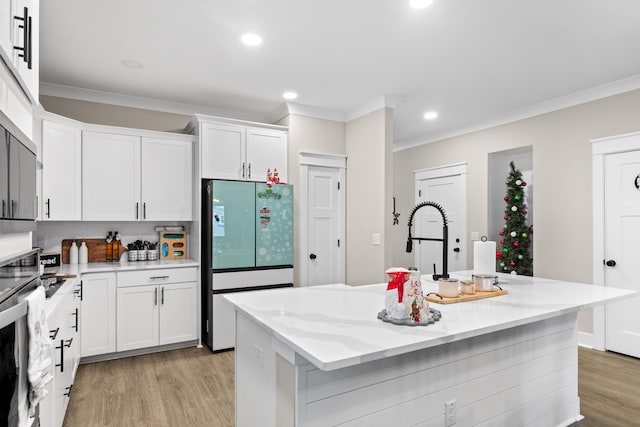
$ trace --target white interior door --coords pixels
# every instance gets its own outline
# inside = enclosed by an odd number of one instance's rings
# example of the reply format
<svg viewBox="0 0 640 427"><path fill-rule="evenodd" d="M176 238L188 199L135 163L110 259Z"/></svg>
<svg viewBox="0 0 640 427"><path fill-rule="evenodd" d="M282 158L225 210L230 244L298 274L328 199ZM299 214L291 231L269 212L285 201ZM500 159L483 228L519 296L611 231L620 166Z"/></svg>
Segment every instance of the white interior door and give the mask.
<svg viewBox="0 0 640 427"><path fill-rule="evenodd" d="M342 262L344 249L344 243L341 239L341 215L340 190L340 168L310 166L308 170L308 220L307 224L308 248L307 255L303 262L307 262L307 282L308 286L344 282L344 263Z"/></svg>
<svg viewBox="0 0 640 427"><path fill-rule="evenodd" d="M605 160L605 186L604 190L605 200L605 284L612 287L636 290L640 290L640 284L637 279L640 275L640 249L637 240L640 235L640 151L606 155ZM606 333L605 344L607 349L640 358L640 297L634 297L623 301L607 305L605 309L606 317Z"/></svg>
<svg viewBox="0 0 640 427"><path fill-rule="evenodd" d="M447 267L449 272L467 269L466 209L466 173L457 173L453 175L446 175L450 171L440 170L439 173L446 176L436 176L420 179L420 173L416 173L416 205L425 201L429 201L439 204L444 210L448 223L448 262ZM424 274L434 274L434 263L438 274L442 274L442 266L443 250L441 242L429 241L414 241L414 247L416 255L416 267ZM442 238L443 232L443 224L442 217L437 209L430 207L422 207L416 214L413 221L414 227L413 237Z"/></svg>

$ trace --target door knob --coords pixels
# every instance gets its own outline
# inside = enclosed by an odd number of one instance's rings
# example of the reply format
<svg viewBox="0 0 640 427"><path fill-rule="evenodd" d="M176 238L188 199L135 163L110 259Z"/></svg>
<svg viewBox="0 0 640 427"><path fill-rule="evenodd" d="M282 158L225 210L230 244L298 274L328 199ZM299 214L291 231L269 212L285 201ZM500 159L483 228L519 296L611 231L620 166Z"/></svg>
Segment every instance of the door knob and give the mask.
<svg viewBox="0 0 640 427"><path fill-rule="evenodd" d="M460 248L457 247L452 250L457 253L460 252Z"/></svg>
<svg viewBox="0 0 640 427"><path fill-rule="evenodd" d="M605 262L606 266L612 267L616 266L616 261L614 260L608 260Z"/></svg>
<svg viewBox="0 0 640 427"><path fill-rule="evenodd" d="M317 257L316 255L312 253L312 255L311 253L309 257L311 260L315 260Z"/></svg>

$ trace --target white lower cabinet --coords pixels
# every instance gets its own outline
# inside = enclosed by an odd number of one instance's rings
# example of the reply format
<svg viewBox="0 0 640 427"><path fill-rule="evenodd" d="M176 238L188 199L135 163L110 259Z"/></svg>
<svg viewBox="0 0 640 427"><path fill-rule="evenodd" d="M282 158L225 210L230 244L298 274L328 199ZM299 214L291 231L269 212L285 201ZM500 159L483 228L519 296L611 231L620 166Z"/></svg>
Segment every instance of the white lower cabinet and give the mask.
<svg viewBox="0 0 640 427"><path fill-rule="evenodd" d="M93 273L82 275L81 286L82 303L81 318L81 356L86 357L116 352L116 273Z"/></svg>
<svg viewBox="0 0 640 427"><path fill-rule="evenodd" d="M173 344L197 339L197 268L185 268L183 269L173 269L151 270L118 273L117 306L117 351L125 351L160 345Z"/></svg>
<svg viewBox="0 0 640 427"><path fill-rule="evenodd" d="M62 296L63 300L57 305L57 309L52 312L47 320L53 345L50 357L52 362L51 369L53 380L47 385L48 395L40 404L40 426L45 427L62 427L67 406L71 395L80 357L80 318L81 314L80 295L80 287L78 283L73 291L69 292Z"/></svg>

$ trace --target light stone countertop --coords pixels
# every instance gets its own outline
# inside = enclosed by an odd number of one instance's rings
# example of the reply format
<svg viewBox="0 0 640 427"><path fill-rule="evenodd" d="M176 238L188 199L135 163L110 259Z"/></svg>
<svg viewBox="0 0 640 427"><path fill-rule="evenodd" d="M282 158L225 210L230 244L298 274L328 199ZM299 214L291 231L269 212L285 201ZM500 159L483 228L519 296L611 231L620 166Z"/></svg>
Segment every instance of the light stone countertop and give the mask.
<svg viewBox="0 0 640 427"><path fill-rule="evenodd" d="M105 272L112 272L142 270L165 268L173 268L196 267L200 266L198 262L190 259L184 260L167 260L145 261L129 262L125 260L118 262L105 262L81 264L74 265L68 264L64 264L57 268L60 274L83 274Z"/></svg>
<svg viewBox="0 0 640 427"><path fill-rule="evenodd" d="M489 333L554 317L626 298L638 293L634 291L545 279L499 274L501 287L508 291L508 295L467 302L444 305L430 304L442 312L442 320L427 326L410 326L394 325L377 319L377 313L383 309L386 283L361 286L338 284L300 288L287 288L239 293L224 294L225 300L267 330L279 341L322 370L333 370ZM437 283L430 280L423 280L423 293L437 290ZM456 279L471 279L471 271L450 274Z"/></svg>
<svg viewBox="0 0 640 427"><path fill-rule="evenodd" d="M198 267L199 263L193 260L188 259L186 260L169 260L147 261L135 262L121 261L117 263L109 263L105 262L97 263L78 264L76 265L64 264L59 267L46 269L46 273L53 273L69 275L75 274L78 277L65 279L65 283L61 287L52 297L46 300L45 311L48 318L51 315L63 299L63 296L73 291L82 274L98 273L103 272L116 272L168 268Z"/></svg>

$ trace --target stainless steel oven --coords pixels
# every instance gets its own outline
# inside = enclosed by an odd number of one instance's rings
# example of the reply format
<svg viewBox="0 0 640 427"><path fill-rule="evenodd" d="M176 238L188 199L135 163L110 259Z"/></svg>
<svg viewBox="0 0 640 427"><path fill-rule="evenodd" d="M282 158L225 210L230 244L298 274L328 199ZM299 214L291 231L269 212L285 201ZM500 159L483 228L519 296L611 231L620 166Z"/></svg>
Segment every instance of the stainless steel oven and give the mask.
<svg viewBox="0 0 640 427"><path fill-rule="evenodd" d="M28 381L27 374L28 352L28 337L26 317L27 313L27 303L24 298L40 285L39 272L39 253L37 249L18 256L0 260L0 427L15 427L27 425L38 425L28 418Z"/></svg>

